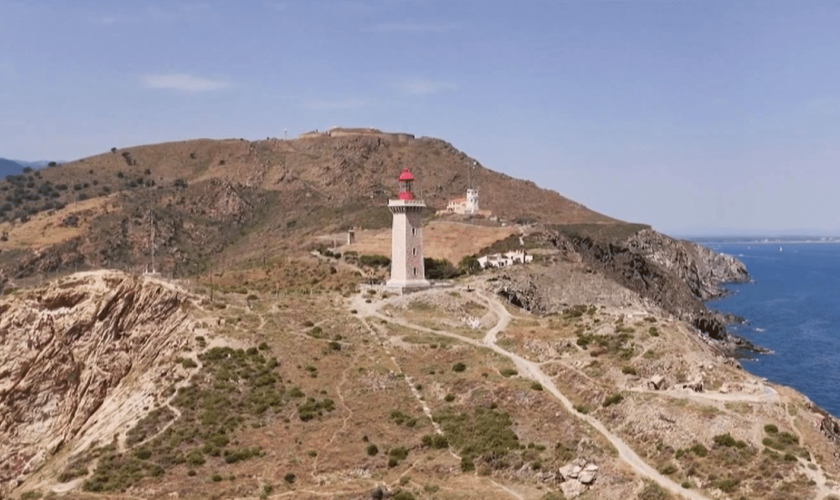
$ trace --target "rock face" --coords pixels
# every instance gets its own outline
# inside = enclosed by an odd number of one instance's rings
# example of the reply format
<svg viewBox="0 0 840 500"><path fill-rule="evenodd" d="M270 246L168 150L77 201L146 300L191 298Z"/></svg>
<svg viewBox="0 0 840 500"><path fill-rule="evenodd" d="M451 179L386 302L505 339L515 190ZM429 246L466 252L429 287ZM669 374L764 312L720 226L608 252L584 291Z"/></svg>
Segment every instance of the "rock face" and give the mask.
<svg viewBox="0 0 840 500"><path fill-rule="evenodd" d="M728 342L732 340L726 331L726 320L722 315L706 308L704 301L720 296L725 292L721 285L728 282L743 282L749 280L745 265L733 257L723 255L691 242L676 240L647 228L633 230L628 224L612 230L584 228L569 229L561 227L547 228L542 237L545 243L559 250L564 261L584 263L590 273L603 276L651 301L666 311L690 323L713 339ZM505 278L497 282L497 292L516 305L537 312L548 312L558 309L534 282Z"/></svg>
<svg viewBox="0 0 840 500"><path fill-rule="evenodd" d="M721 296L723 292L721 285L725 283L746 282L750 279L745 265L734 257L716 252L693 242L676 240L651 230L647 229L638 232L626 241L628 247L642 255L647 259L673 273L685 283L696 297L704 301L710 300Z"/></svg>
<svg viewBox="0 0 840 500"><path fill-rule="evenodd" d="M74 275L50 286L24 295L0 299L0 457L0 494L38 467L57 451L67 447L78 450L95 440L106 443L124 425L148 411L165 371L173 368L160 366L159 359L179 350L185 336L180 334L191 322L183 307L184 296L162 285L120 273L102 271Z"/></svg>

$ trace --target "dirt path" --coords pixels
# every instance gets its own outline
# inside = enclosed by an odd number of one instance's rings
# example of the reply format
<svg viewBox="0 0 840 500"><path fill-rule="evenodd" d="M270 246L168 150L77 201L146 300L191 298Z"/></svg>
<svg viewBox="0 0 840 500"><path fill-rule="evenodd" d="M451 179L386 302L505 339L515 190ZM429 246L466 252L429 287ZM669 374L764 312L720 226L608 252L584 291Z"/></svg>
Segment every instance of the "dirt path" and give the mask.
<svg viewBox="0 0 840 500"><path fill-rule="evenodd" d="M618 452L619 457L641 476L650 479L676 496L696 500L709 500L705 496L697 492L685 489L675 482L661 474L645 462L620 438L612 433L599 421L593 417L579 413L573 407L572 402L558 390L550 377L541 371L538 363L529 361L496 345L496 337L510 322L511 316L505 307L494 298L479 292L475 293L495 313L499 319L496 325L487 331L483 339L479 341L441 330L433 330L381 314L375 304L366 304L360 295L353 299L352 306L359 312L360 316L372 316L410 328L430 334L449 337L477 347L487 347L514 362L520 375L538 382L558 400L562 403L569 413L586 422L604 436Z"/></svg>

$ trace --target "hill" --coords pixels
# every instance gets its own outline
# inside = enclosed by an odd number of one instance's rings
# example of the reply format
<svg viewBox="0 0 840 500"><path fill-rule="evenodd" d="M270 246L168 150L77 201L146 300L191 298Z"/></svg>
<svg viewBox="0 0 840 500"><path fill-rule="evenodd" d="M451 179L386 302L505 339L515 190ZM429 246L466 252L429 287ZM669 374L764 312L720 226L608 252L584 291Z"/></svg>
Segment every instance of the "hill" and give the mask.
<svg viewBox="0 0 840 500"><path fill-rule="evenodd" d="M20 164L8 159L0 158L0 177L4 177L11 174L20 174L24 167Z"/></svg>
<svg viewBox="0 0 840 500"><path fill-rule="evenodd" d="M397 189L396 176L403 167L409 167L418 179L417 189L433 210L445 208L448 199L464 194L470 176L481 189L482 205L507 224L533 222L557 224L580 223L610 224L620 222L595 212L552 191L541 189L532 183L489 170L445 141L399 134L338 129L331 135L317 134L294 140L269 140L253 142L242 140L198 140L125 148L0 181L0 229L9 233L7 243L0 242L0 266L18 265L8 273L19 277L81 266L138 269L150 262L149 227L154 223L161 269L176 275L191 274L222 258L237 261L264 258L306 245L315 236L355 228L376 229L390 225L390 213L384 208ZM33 237L29 220L39 221L38 238Z"/></svg>
<svg viewBox="0 0 840 500"><path fill-rule="evenodd" d="M335 129L289 141L199 140L128 148L0 180L0 338L0 494L3 498L130 499L202 498L473 499L723 499L838 498L840 423L798 393L746 373L727 352L744 346L726 334L724 320L703 304L722 293L721 283L749 279L739 260L596 213L560 195L486 169L444 141L362 129ZM531 264L467 272L419 293L396 295L374 283L386 273L389 246L387 199L395 194L395 177L402 167L411 167L432 210L464 192L469 171L494 218L428 215L423 235L427 256L457 261L465 255L523 249L535 257ZM158 274L141 274L152 262L153 247ZM355 243L346 240L350 227L357 228Z"/></svg>

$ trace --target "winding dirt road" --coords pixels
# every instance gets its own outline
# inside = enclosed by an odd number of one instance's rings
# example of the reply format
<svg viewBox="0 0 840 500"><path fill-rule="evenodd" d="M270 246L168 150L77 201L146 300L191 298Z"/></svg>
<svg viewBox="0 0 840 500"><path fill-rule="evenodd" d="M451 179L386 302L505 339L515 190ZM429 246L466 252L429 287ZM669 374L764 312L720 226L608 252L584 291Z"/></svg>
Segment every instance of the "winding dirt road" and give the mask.
<svg viewBox="0 0 840 500"><path fill-rule="evenodd" d="M556 387L551 378L543 372L538 364L527 360L498 346L496 342L496 336L507 327L511 320L511 315L501 303L493 297L481 292L475 291L473 293L483 301L499 319L480 341L442 330L434 330L413 324L407 321L384 315L378 311L377 304L366 303L360 294L353 299L351 307L357 310L360 316L375 317L409 328L431 334L452 338L477 347L486 347L514 362L520 375L538 382L550 393L561 402L569 413L593 427L609 441L617 451L620 458L642 477L648 478L676 496L694 500L709 500L707 497L695 491L685 489L647 464L620 438L612 433L599 421L593 417L577 412L570 401ZM379 302L379 305L386 304L387 300Z"/></svg>

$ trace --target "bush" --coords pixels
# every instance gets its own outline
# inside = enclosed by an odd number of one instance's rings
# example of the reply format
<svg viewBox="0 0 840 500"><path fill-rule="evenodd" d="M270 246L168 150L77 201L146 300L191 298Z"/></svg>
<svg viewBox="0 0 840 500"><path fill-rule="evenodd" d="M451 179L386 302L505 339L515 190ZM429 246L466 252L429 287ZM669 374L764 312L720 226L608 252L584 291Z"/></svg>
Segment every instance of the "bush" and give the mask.
<svg viewBox="0 0 840 500"><path fill-rule="evenodd" d="M455 396L454 395L450 393L451 394L446 394L446 397L445 395L444 399L446 402L451 402L455 400Z"/></svg>
<svg viewBox="0 0 840 500"><path fill-rule="evenodd" d="M500 371L500 373L503 377L507 378L518 375L518 371L514 369L510 368L505 368Z"/></svg>
<svg viewBox="0 0 840 500"><path fill-rule="evenodd" d="M393 457L400 461L406 459L408 454L408 450L404 447L398 447L390 449L389 456Z"/></svg>
<svg viewBox="0 0 840 500"><path fill-rule="evenodd" d="M460 463L460 467L462 472L470 472L475 470L475 464L470 456L463 456Z"/></svg>
<svg viewBox="0 0 840 500"><path fill-rule="evenodd" d="M406 490L399 490L393 495L392 499L395 500L415 500L415 496L410 492Z"/></svg>
<svg viewBox="0 0 840 500"><path fill-rule="evenodd" d="M738 488L740 481L734 478L725 478L727 479L719 480L713 484L722 491L726 493L730 493L734 491Z"/></svg>
<svg viewBox="0 0 840 500"><path fill-rule="evenodd" d="M636 370L632 367L628 366L624 366L621 371L624 374L635 376L637 375L637 374Z"/></svg>
<svg viewBox="0 0 840 500"><path fill-rule="evenodd" d="M379 451L378 448L375 444L369 444L367 447L366 451L367 455L372 456L373 456L377 455Z"/></svg>
<svg viewBox="0 0 840 500"><path fill-rule="evenodd" d="M620 394L615 394L606 398L603 403L603 407L609 407L609 406L621 403L623 400L623 396Z"/></svg>
<svg viewBox="0 0 840 500"><path fill-rule="evenodd" d="M735 440L729 433L725 433L727 434L718 435L713 438L714 443L718 446L725 447L734 447L742 449L747 447L747 444L743 441L739 440Z"/></svg>
<svg viewBox="0 0 840 500"><path fill-rule="evenodd" d="M284 481L289 484L293 484L294 483L296 479L296 475L293 473L288 473L284 475Z"/></svg>
<svg viewBox="0 0 840 500"><path fill-rule="evenodd" d="M543 386L539 383L537 382L533 382L530 387L532 390L541 391L543 390Z"/></svg>
<svg viewBox="0 0 840 500"><path fill-rule="evenodd" d="M261 350L268 350L269 348L269 347L266 342L263 342L259 344L258 349Z"/></svg>
<svg viewBox="0 0 840 500"><path fill-rule="evenodd" d="M452 370L455 372L463 372L466 370L466 366L463 362L458 362L453 365Z"/></svg>
<svg viewBox="0 0 840 500"><path fill-rule="evenodd" d="M668 500L671 498L669 494L657 484L652 482L646 482L645 486L639 493L637 497L638 500Z"/></svg>
<svg viewBox="0 0 840 500"><path fill-rule="evenodd" d="M223 478L222 477L220 474L216 473L215 473L211 476L211 480L214 482L221 482Z"/></svg>
<svg viewBox="0 0 840 500"><path fill-rule="evenodd" d="M460 276L459 270L450 262L448 260L442 259L424 258L425 277L429 279L434 279L438 280L443 279L451 279Z"/></svg>
<svg viewBox="0 0 840 500"><path fill-rule="evenodd" d="M778 433L778 429L777 425L769 424L764 426L764 429L766 433L771 434L776 434Z"/></svg>
<svg viewBox="0 0 840 500"><path fill-rule="evenodd" d="M369 267L377 267L384 268L390 266L391 262L390 258L380 255L362 255L358 258L361 265Z"/></svg>
<svg viewBox="0 0 840 500"><path fill-rule="evenodd" d="M674 464L670 463L660 468L659 472L664 475L669 475L674 473L677 472L677 468Z"/></svg>

